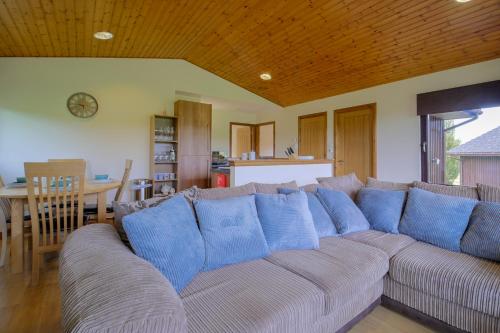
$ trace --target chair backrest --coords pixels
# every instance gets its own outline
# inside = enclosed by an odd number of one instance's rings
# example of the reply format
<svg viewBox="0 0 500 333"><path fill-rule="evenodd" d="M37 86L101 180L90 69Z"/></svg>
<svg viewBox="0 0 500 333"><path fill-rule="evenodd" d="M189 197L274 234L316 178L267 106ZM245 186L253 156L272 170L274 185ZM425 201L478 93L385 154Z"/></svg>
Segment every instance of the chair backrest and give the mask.
<svg viewBox="0 0 500 333"><path fill-rule="evenodd" d="M11 215L11 205L9 200L5 198L0 198L0 210L3 214L6 220L9 220ZM5 185L1 176L0 177L0 188L5 186Z"/></svg>
<svg viewBox="0 0 500 333"><path fill-rule="evenodd" d="M121 184L116 193L114 201L119 202L120 202L127 185L129 178L132 166L133 161L129 159L127 159L125 163L125 168L123 176L121 182Z"/></svg>
<svg viewBox="0 0 500 333"><path fill-rule="evenodd" d="M48 159L48 162L63 162L80 161L86 161L83 159Z"/></svg>
<svg viewBox="0 0 500 333"><path fill-rule="evenodd" d="M53 251L60 248L68 233L79 227L83 226L83 212L85 177L85 160L74 161L39 163L25 163L25 173L27 184L28 200L32 224L33 240L33 247L42 250Z"/></svg>

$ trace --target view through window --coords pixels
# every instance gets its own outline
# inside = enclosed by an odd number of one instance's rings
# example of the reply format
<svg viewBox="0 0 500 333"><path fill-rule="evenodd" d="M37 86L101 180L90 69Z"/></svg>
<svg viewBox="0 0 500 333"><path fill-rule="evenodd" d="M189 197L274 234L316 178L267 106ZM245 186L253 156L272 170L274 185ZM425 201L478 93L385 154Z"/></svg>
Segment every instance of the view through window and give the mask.
<svg viewBox="0 0 500 333"><path fill-rule="evenodd" d="M454 119L443 119L444 145L445 158L443 168L435 168L435 170L441 169L444 173L444 183L456 185L467 185L474 186L478 183L500 186L500 107L496 107L478 110L474 110L474 112L464 113L468 116ZM439 164L439 159L432 161Z"/></svg>

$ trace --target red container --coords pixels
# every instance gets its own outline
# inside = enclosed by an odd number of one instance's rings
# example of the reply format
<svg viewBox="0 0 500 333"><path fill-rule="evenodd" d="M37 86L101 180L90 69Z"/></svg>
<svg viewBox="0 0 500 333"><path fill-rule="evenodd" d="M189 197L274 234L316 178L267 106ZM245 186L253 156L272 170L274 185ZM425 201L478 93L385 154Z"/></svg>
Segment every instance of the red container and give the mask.
<svg viewBox="0 0 500 333"><path fill-rule="evenodd" d="M227 175L222 173L216 173L214 176L212 187L219 188L229 187L228 186Z"/></svg>

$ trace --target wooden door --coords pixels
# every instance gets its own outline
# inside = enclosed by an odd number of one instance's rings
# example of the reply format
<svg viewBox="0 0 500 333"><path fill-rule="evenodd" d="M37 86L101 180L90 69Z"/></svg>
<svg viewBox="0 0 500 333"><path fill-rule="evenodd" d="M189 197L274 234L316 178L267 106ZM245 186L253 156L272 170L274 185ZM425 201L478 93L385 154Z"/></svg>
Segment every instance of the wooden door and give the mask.
<svg viewBox="0 0 500 333"><path fill-rule="evenodd" d="M309 115L299 116L298 123L298 137L299 155L311 155L315 157L315 159L325 159L327 152L327 112L318 113Z"/></svg>
<svg viewBox="0 0 500 333"><path fill-rule="evenodd" d="M239 127L236 131L236 156L241 156L242 153L246 152L246 153L250 152L252 148L252 144L251 131L249 127Z"/></svg>
<svg viewBox="0 0 500 333"><path fill-rule="evenodd" d="M229 139L230 147L230 156L236 158L240 158L242 153L248 153L251 151L255 151L255 125L253 124L230 122L230 135Z"/></svg>
<svg viewBox="0 0 500 333"><path fill-rule="evenodd" d="M345 175L354 172L361 181L365 182L368 177L376 177L376 128L375 124L376 118L376 104L369 104L338 110L334 112L334 133L335 155L335 176Z"/></svg>

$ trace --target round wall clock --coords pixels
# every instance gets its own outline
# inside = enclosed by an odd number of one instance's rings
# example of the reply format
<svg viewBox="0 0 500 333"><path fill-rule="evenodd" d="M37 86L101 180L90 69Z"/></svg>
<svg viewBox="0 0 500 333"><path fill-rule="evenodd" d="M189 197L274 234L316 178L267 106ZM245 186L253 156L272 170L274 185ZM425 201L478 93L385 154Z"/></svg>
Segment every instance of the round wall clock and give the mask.
<svg viewBox="0 0 500 333"><path fill-rule="evenodd" d="M96 114L98 109L98 105L97 101L94 97L89 94L81 92L79 92L70 96L67 101L67 108L74 116L82 118L87 118L91 117Z"/></svg>

